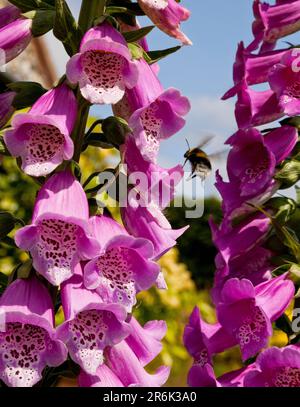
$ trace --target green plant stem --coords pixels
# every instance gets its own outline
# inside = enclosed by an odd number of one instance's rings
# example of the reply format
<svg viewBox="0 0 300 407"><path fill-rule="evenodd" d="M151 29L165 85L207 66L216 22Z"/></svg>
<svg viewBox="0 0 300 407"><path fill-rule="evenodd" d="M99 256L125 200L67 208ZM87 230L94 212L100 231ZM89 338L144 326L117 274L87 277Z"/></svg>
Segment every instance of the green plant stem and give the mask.
<svg viewBox="0 0 300 407"><path fill-rule="evenodd" d="M77 99L79 108L78 111L77 120L74 131L72 136L74 143L74 155L73 160L79 163L80 157L81 152L85 134L90 107L90 104L82 98L81 94L78 88L77 95ZM81 8L79 18L79 25L84 33L85 32L92 27L95 19L103 16L105 9L106 4L106 0L82 0Z"/></svg>
<svg viewBox="0 0 300 407"><path fill-rule="evenodd" d="M84 139L87 122L89 114L90 104L83 99L81 95L80 91L78 88L77 97L79 107L75 129L73 133L72 137L74 141L74 153L73 160L79 163L80 157L81 152Z"/></svg>
<svg viewBox="0 0 300 407"><path fill-rule="evenodd" d="M104 15L105 8L106 4L106 0L82 0L81 10L80 12L79 21L79 25L84 32L85 32L94 25L93 24L93 23L95 19L100 17Z"/></svg>

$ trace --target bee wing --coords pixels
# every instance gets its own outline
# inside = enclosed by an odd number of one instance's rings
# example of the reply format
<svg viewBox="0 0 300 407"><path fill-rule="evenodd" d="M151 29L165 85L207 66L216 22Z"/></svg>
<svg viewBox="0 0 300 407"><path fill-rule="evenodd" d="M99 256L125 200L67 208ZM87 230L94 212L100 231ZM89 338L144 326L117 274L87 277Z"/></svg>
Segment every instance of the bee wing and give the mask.
<svg viewBox="0 0 300 407"><path fill-rule="evenodd" d="M216 136L215 134L210 133L203 136L203 137L200 143L197 147L197 148L201 148L202 150L202 148L207 146Z"/></svg>
<svg viewBox="0 0 300 407"><path fill-rule="evenodd" d="M217 161L223 161L225 160L228 153L228 149L224 149L224 150L211 154L209 154L209 159L214 162Z"/></svg>

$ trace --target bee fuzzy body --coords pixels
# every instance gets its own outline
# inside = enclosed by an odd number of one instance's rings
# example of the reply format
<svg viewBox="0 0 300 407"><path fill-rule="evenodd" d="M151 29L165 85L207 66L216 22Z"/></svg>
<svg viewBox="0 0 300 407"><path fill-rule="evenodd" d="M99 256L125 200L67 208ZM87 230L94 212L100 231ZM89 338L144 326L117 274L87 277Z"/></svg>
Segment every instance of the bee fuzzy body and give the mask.
<svg viewBox="0 0 300 407"><path fill-rule="evenodd" d="M212 166L210 160L208 156L204 151L199 148L195 148L187 151L184 156L187 160L184 162L190 161L192 171L189 180L198 176L203 182L211 172L212 168Z"/></svg>

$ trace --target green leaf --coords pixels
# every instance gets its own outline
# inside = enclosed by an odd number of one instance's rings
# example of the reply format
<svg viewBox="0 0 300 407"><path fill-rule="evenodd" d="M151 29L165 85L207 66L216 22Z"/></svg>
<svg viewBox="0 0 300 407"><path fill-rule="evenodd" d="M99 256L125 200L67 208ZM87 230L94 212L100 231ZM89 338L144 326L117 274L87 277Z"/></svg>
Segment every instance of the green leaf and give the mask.
<svg viewBox="0 0 300 407"><path fill-rule="evenodd" d="M82 34L80 29L69 8L65 0L56 0L56 12L53 32L56 38L60 40L63 44L68 55L71 56L75 54L78 51Z"/></svg>
<svg viewBox="0 0 300 407"><path fill-rule="evenodd" d="M135 42L143 38L151 32L155 26L151 25L152 26L147 26L137 30L125 32L123 32L123 35L127 42L132 43L130 42Z"/></svg>
<svg viewBox="0 0 300 407"><path fill-rule="evenodd" d="M17 110L26 108L34 104L38 98L39 98L47 91L39 83L33 82L29 82L21 81L19 82L13 82L8 84L7 87L11 90L17 93L13 101L13 105Z"/></svg>
<svg viewBox="0 0 300 407"><path fill-rule="evenodd" d="M16 224L21 222L10 213L5 211L1 211L0 214L0 238L1 240L5 238L14 228Z"/></svg>
<svg viewBox="0 0 300 407"><path fill-rule="evenodd" d="M82 174L81 169L79 165L76 161L72 160L71 163L70 167L71 171L75 177L76 177L79 182L80 182Z"/></svg>
<svg viewBox="0 0 300 407"><path fill-rule="evenodd" d="M25 18L32 19L32 26L31 30L34 37L38 37L43 35L53 29L55 16L55 9L40 10L38 9L39 10L34 10L27 12L23 14Z"/></svg>
<svg viewBox="0 0 300 407"><path fill-rule="evenodd" d="M107 6L105 10L105 14L109 15L125 13L129 10L125 7L115 6Z"/></svg>
<svg viewBox="0 0 300 407"><path fill-rule="evenodd" d="M54 7L54 0L10 0L10 3L14 4L16 6L23 12L32 11L32 10L41 9L53 9Z"/></svg>
<svg viewBox="0 0 300 407"><path fill-rule="evenodd" d="M164 58L176 52L181 49L181 46L178 46L174 47L162 50L150 51L149 51L146 53L148 58L146 60L151 64L155 63Z"/></svg>
<svg viewBox="0 0 300 407"><path fill-rule="evenodd" d="M106 10L111 7L124 8L127 10L127 13L131 13L133 15L138 16L145 15L145 14L141 8L138 3L131 3L130 1L126 0L116 0L111 2L110 1L110 6L107 7Z"/></svg>
<svg viewBox="0 0 300 407"><path fill-rule="evenodd" d="M293 116L295 117L291 117L281 120L280 123L283 127L283 125L288 125L293 126L299 129L300 129L300 116Z"/></svg>
<svg viewBox="0 0 300 407"><path fill-rule="evenodd" d="M266 203L265 207L274 210L272 211L276 211L274 217L280 224L285 224L289 221L291 217L295 212L297 208L297 204L296 203L293 199L286 197L281 196L283 197L276 197L272 198Z"/></svg>

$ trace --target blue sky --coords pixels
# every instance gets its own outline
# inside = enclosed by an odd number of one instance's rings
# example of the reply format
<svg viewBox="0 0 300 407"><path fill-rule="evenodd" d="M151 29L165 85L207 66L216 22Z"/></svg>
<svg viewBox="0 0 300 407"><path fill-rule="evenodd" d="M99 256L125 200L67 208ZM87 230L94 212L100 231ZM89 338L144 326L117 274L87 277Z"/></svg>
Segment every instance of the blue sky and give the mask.
<svg viewBox="0 0 300 407"><path fill-rule="evenodd" d="M181 132L172 138L162 143L160 155L160 164L167 167L183 162L183 154L186 149L185 137L194 146L200 142L204 134L211 133L216 135L214 142L208 147L208 152L220 151L224 142L236 129L234 118L234 99L225 102L220 101L220 97L232 84L232 66L235 55L237 43L242 39L248 44L252 39L251 26L253 20L252 11L252 0L216 0L212 1L196 0L182 0L182 5L191 10L192 14L189 21L183 24L182 28L194 43L192 47L184 47L178 52L161 61L160 79L165 88L174 87L180 89L182 93L190 98L192 105L191 113L187 117L187 125ZM177 45L175 40L156 29L149 35L149 44L151 49L160 49ZM67 57L60 45L48 35L50 49L56 56L58 73L63 74ZM212 175L205 185L205 195L217 194L214 185L214 176ZM110 114L110 108L98 106L93 108L93 115L105 117ZM80 0L68 0L69 4L77 14L80 3ZM141 21L142 25L150 23L145 17ZM216 166L221 166L222 174L224 171L224 164L216 163Z"/></svg>

